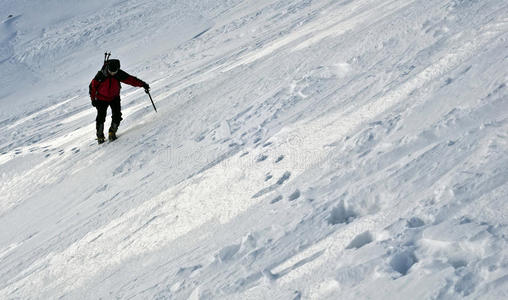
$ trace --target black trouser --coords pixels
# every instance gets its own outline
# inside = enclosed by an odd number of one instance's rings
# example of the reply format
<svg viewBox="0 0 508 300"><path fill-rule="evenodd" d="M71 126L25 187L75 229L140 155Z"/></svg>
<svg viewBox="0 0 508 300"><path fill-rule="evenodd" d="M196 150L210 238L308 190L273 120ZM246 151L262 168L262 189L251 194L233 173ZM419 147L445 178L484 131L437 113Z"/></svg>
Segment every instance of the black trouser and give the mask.
<svg viewBox="0 0 508 300"><path fill-rule="evenodd" d="M104 125L106 119L107 111L108 107L111 107L112 113L112 120L110 130L111 131L115 132L119 125L122 120L122 117L120 101L120 97L116 97L113 101L102 101L98 100L95 106L97 110L96 125L98 135L103 133Z"/></svg>

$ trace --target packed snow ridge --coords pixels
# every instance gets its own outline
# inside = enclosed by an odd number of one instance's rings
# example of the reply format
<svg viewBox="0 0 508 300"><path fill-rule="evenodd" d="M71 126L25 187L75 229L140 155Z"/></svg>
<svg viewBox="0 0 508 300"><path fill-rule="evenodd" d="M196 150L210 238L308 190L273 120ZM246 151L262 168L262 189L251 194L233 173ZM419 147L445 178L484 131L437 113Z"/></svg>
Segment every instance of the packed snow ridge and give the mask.
<svg viewBox="0 0 508 300"><path fill-rule="evenodd" d="M508 2L500 0L385 0L341 0L113 1L0 1L0 229L0 299L508 299ZM100 67L105 50L121 60L123 70L150 83L157 113L142 90L124 86L122 97L123 119L116 141L97 146L95 139L95 110L90 104L87 85Z"/></svg>

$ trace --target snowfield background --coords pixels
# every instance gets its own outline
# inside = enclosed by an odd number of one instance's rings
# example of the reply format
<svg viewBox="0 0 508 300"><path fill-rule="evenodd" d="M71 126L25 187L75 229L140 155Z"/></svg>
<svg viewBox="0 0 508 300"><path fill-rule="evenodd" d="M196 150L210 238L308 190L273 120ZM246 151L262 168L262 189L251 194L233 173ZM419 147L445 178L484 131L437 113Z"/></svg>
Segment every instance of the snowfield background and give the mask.
<svg viewBox="0 0 508 300"><path fill-rule="evenodd" d="M116 1L0 0L0 299L508 299L508 2L501 0L338 0ZM98 146L95 140L95 111L89 103L88 84L102 64L104 51L111 51L127 72L150 83L158 114L142 90L123 85L122 98L124 118L117 141Z"/></svg>

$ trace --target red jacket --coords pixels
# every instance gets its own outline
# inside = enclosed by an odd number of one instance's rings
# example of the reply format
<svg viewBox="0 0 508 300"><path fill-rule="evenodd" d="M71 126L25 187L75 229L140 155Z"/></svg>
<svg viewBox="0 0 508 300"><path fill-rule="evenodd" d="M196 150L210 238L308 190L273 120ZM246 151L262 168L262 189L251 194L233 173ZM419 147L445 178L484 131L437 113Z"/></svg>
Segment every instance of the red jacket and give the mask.
<svg viewBox="0 0 508 300"><path fill-rule="evenodd" d="M121 86L120 82L133 86L138 87L143 87L145 83L141 80L135 77L130 75L122 70L120 70L114 75L110 75L103 67L103 70L99 71L91 82L89 86L89 93L92 100L111 101L119 97L120 93Z"/></svg>

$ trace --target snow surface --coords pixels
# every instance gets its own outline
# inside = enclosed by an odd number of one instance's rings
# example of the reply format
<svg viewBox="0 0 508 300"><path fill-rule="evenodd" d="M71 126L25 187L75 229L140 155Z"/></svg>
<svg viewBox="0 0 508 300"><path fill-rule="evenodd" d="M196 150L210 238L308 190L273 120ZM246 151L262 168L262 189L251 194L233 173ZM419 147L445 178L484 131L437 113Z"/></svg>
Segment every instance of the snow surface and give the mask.
<svg viewBox="0 0 508 300"><path fill-rule="evenodd" d="M0 229L0 299L152 299L508 299L508 2L500 0L386 0L328 0L126 1L0 0ZM112 51L126 71L150 83L158 114L142 90L124 86L122 97L124 118L117 141L98 146L94 140L95 112L89 103L88 84L100 66L104 51Z"/></svg>

